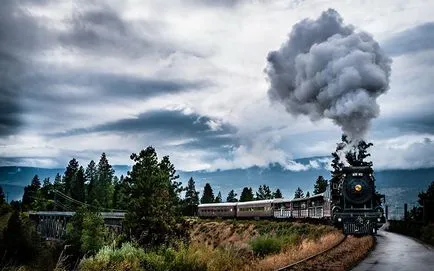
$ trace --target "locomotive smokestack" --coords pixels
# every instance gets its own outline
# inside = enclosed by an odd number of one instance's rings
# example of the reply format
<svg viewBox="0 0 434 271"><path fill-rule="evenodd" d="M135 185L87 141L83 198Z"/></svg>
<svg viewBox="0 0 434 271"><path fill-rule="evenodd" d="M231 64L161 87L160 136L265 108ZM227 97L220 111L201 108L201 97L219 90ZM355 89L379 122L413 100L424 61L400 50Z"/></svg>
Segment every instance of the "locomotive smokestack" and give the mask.
<svg viewBox="0 0 434 271"><path fill-rule="evenodd" d="M282 103L288 112L294 115L308 115L312 121L324 118L332 119L334 123L340 126L344 133L349 135L353 139L359 139L364 136L369 127L371 120L379 115L379 107L375 99L388 90L391 67L391 59L386 56L372 36L366 32L358 31L351 25L345 25L340 15L334 9L329 9L321 14L317 20L304 19L293 27L288 39L281 46L279 50L270 52L267 57L268 64L265 70L270 82L268 93L269 99Z"/></svg>

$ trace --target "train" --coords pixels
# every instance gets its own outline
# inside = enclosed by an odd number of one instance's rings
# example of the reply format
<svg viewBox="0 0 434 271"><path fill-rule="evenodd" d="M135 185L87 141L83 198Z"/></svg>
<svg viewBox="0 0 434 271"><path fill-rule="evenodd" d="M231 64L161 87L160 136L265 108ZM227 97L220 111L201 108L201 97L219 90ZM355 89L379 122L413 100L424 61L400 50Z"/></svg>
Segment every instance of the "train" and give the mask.
<svg viewBox="0 0 434 271"><path fill-rule="evenodd" d="M240 202L211 203L201 204L198 205L198 216L203 218L270 219L276 219L280 220L289 219L324 220L343 230L343 234L359 235L376 234L378 229L385 223L385 214L382 205L385 204L385 196L377 193L375 187L375 180L372 167L368 166L361 166L359 167L344 167L340 175L328 183L327 188L325 192L307 197L298 198L290 200L281 198Z"/></svg>

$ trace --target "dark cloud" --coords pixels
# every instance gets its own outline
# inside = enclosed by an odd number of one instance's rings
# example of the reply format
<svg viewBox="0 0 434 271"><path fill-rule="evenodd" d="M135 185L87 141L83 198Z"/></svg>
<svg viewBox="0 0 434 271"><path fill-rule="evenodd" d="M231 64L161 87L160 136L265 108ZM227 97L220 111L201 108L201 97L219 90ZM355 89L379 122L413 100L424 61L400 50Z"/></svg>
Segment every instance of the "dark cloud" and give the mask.
<svg viewBox="0 0 434 271"><path fill-rule="evenodd" d="M194 148L215 148L236 143L236 128L231 125L225 123L221 124L215 129L211 129L209 123L218 121L209 117L196 114L186 114L177 110L155 110L140 114L137 118L125 119L96 126L89 129L77 129L53 136L64 136L95 132L127 133L128 134L152 133L167 139L193 139L193 141L186 143L180 143L180 146Z"/></svg>
<svg viewBox="0 0 434 271"><path fill-rule="evenodd" d="M62 46L94 55L106 55L131 58L138 58L150 53L155 53L166 56L177 51L174 47L162 41L161 33L164 27L163 23L156 21L125 21L118 12L111 7L102 3L90 3L83 2L67 21L69 29L59 37Z"/></svg>
<svg viewBox="0 0 434 271"><path fill-rule="evenodd" d="M417 114L409 114L404 116L396 117L389 119L388 118L385 124L381 122L376 125L379 129L381 128L390 127L395 128L401 131L408 132L426 133L430 134L434 134L434 114L433 110L429 110L432 112L420 112Z"/></svg>
<svg viewBox="0 0 434 271"><path fill-rule="evenodd" d="M85 102L90 100L93 102L100 102L109 101L115 99L121 100L144 99L160 95L170 94L194 90L200 90L211 84L211 82L205 81L198 81L176 80L149 78L141 78L127 75L98 72L74 71L63 70L58 72L53 71L49 74L48 70L41 74L35 74L27 79L26 86L30 91L29 97L37 101L54 103L63 102L68 103ZM91 90L87 93L85 98L81 95L68 94L67 96L61 94L58 90L59 86Z"/></svg>
<svg viewBox="0 0 434 271"><path fill-rule="evenodd" d="M391 38L387 40L382 44L386 51L393 56L398 56L417 52L426 50L430 50L434 49L434 22L428 22L409 29L407 29L395 35Z"/></svg>
<svg viewBox="0 0 434 271"><path fill-rule="evenodd" d="M29 72L29 55L31 55L36 51L49 46L50 35L27 11L19 6L19 1L11 0L3 0L0 6L0 136L10 135L16 133L22 124L21 115L23 109L21 105L20 99L23 95L23 91L21 83Z"/></svg>
<svg viewBox="0 0 434 271"><path fill-rule="evenodd" d="M140 114L137 118L131 119L125 119L101 125L94 128L91 130L97 132L108 131L131 132L147 132L158 131L169 136L196 136L212 134L215 135L221 135L234 132L235 128L227 124L223 124L219 129L215 131L211 130L209 125L207 123L214 120L208 117L192 114L186 115L180 111L162 110L156 110Z"/></svg>

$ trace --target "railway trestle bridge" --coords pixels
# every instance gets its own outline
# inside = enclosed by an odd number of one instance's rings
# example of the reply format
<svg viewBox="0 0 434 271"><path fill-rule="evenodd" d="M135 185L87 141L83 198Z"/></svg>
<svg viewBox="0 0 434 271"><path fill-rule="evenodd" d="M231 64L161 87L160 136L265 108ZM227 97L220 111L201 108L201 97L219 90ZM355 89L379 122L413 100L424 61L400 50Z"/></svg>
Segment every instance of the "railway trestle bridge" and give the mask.
<svg viewBox="0 0 434 271"><path fill-rule="evenodd" d="M70 219L75 213L70 211L29 211L29 218L36 223L36 227L37 231L41 234L41 236L49 240L59 240L64 239L66 232L66 228L67 224ZM104 223L110 231L119 232L122 230L122 222L125 216L125 212L100 212L100 213L104 220Z"/></svg>

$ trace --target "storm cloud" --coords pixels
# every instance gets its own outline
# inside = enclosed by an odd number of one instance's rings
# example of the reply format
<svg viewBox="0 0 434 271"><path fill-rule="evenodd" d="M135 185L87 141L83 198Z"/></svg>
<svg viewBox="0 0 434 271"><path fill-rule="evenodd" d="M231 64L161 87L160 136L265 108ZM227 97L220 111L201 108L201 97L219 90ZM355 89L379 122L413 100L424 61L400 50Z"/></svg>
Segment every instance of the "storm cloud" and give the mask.
<svg viewBox="0 0 434 271"><path fill-rule="evenodd" d="M100 2L97 4L83 2L81 6L76 8L73 13L67 20L67 31L59 36L59 40L64 47L90 54L108 55L122 57L135 58L150 54L152 49L166 55L175 51L162 44L157 45L159 38L159 32L160 28L158 24L149 24L145 21L135 23L126 21L121 18L120 14L111 7Z"/></svg>
<svg viewBox="0 0 434 271"><path fill-rule="evenodd" d="M151 133L156 134L162 138L171 139L187 139L191 140L181 144L190 147L222 146L222 144L234 144L236 141L236 135L237 129L233 126L227 123L223 123L219 120L205 116L201 116L195 113L187 114L179 110L155 110L142 113L135 117L129 118L94 126L88 129L76 129L52 136L66 135L65 136L82 134L92 132L99 132L122 133L130 134Z"/></svg>
<svg viewBox="0 0 434 271"><path fill-rule="evenodd" d="M334 9L329 9L316 20L306 19L294 25L288 39L279 50L270 52L267 57L268 63L266 70L270 83L269 96L272 101L277 101L283 104L288 112L294 115L307 115L313 120L328 118L341 127L344 132L354 138L360 138L364 136L370 124L371 120L379 115L379 106L376 101L377 97L386 92L389 87L389 80L391 69L391 60L384 54L379 45L368 33L356 31L352 25L345 25L340 15Z"/></svg>
<svg viewBox="0 0 434 271"><path fill-rule="evenodd" d="M50 36L44 27L31 17L25 9L20 8L18 1L10 0L1 1L0 12L0 136L15 134L23 123L21 118L22 108L20 99L23 94L21 82L28 74L31 71L29 67L31 59L28 56L39 50L47 48L49 45Z"/></svg>

